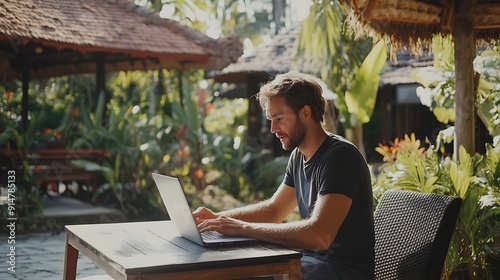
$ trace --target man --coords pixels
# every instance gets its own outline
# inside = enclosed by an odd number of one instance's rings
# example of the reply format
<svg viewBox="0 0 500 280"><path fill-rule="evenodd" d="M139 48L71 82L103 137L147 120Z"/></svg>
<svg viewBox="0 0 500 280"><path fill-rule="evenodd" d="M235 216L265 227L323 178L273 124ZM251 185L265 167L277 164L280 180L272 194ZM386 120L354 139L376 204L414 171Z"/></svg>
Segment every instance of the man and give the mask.
<svg viewBox="0 0 500 280"><path fill-rule="evenodd" d="M366 161L355 146L341 137L326 132L321 124L327 103L322 96L322 89L313 76L296 72L279 75L272 81L262 87L257 97L268 118L271 122L271 131L280 141L285 150L292 151L288 163L283 181L271 198L256 204L217 213L202 207L193 212L200 231L217 231L230 236L243 235L294 248L303 249L302 266L303 279L374 279L374 257L373 199L370 174ZM282 224L283 219L298 206L302 220Z"/></svg>

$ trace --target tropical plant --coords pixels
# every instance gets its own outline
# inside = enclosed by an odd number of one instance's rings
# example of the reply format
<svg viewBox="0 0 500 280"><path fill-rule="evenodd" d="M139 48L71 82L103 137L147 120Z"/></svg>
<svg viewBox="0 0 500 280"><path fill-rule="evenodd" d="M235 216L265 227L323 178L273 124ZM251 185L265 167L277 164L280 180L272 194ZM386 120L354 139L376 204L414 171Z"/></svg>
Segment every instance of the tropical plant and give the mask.
<svg viewBox="0 0 500 280"><path fill-rule="evenodd" d="M415 153L420 156L424 154L425 148L421 146L420 140L416 139L415 135L413 132L409 137L406 133L403 139L395 138L394 142L390 142L389 145L385 145L379 144L380 145L374 149L383 156L383 161L386 162L393 163L396 161L398 153L406 153L411 152Z"/></svg>
<svg viewBox="0 0 500 280"><path fill-rule="evenodd" d="M240 191L248 187L243 172L244 166L241 162L244 153L240 146L242 137L241 133L236 133L236 129L231 129L229 124L224 125L231 108L226 108L225 114L221 109L221 114L217 120L212 118L212 123L207 130L206 119L211 112L215 111L218 105L211 100L206 89L195 90L196 95L191 94L191 87L187 86L184 91L183 104L179 100L172 102L172 116L165 116L165 121L172 124L172 131L176 139L168 148L166 157L160 168L167 173L181 178L188 192L193 194L195 199L200 199L204 189L211 184L217 184L223 189L235 197L239 197ZM236 121L232 117L231 122ZM238 106L242 109L247 107ZM221 130L225 130L224 135Z"/></svg>
<svg viewBox="0 0 500 280"><path fill-rule="evenodd" d="M367 123L370 119L375 103L381 71L387 59L385 44L382 40L372 49L372 40L368 38L362 39L356 38L354 30L346 23L348 12L338 1L314 1L311 7L309 16L304 20L299 38L299 56L306 70L319 75L333 92L337 93L337 99L334 106L338 109L339 119L345 130L346 137L351 140L364 154L364 146L362 132L362 124Z"/></svg>
<svg viewBox="0 0 500 280"><path fill-rule="evenodd" d="M483 53L474 60L474 68L481 78L479 81L478 90L479 97L478 104L480 104L477 113L487 128L491 136L493 136L493 143L497 146L500 141L500 69L500 51L498 46L481 52Z"/></svg>
<svg viewBox="0 0 500 280"><path fill-rule="evenodd" d="M140 5L145 6L160 13L161 16L175 20L184 25L198 30L212 37L216 38L222 35L227 35L238 34L240 38L247 39L257 45L261 43L263 39L263 35L270 35L275 33L281 27L271 23L277 23L277 18L273 13L277 7L275 2L257 0L253 1L215 0L206 1L194 0L183 0L161 1L147 0L149 1L139 1ZM286 5L285 1L281 1L279 6Z"/></svg>
<svg viewBox="0 0 500 280"><path fill-rule="evenodd" d="M20 81L11 82L0 85L0 91L5 94L0 94L0 147L9 150L11 154L15 153L23 159L21 165L13 160L7 160L1 164L18 170L17 190L19 215L25 217L41 215L43 211L40 196L40 178L46 175L43 167L38 166L33 169L33 163L38 162L36 157L28 158L33 150L49 148L52 143L63 140L68 134L69 125L73 119L73 105L75 98L73 94L67 94L68 87L67 78L54 78L46 80L30 82L29 89L29 104L28 121L23 123L19 114L21 112L22 86Z"/></svg>
<svg viewBox="0 0 500 280"><path fill-rule="evenodd" d="M470 157L462 146L459 150L459 162L449 157L440 157L431 146L425 153L416 152L420 150L410 149L403 152L399 150L393 163L387 164L374 182L373 188L378 190L377 195L384 193L380 189L385 190L393 188L458 196L463 199L461 208L444 267L442 279L448 279L452 272L465 266L469 279L493 279L486 257L491 250L494 239L499 237L500 227L497 222L500 217L500 211L498 179L494 174L498 174L498 167L499 149L488 146L486 156L477 155Z"/></svg>
<svg viewBox="0 0 500 280"><path fill-rule="evenodd" d="M176 74L163 70L165 77L174 77L163 84L168 92L152 101L150 87L155 85L156 72L120 72L109 76L107 94L113 97L107 103L103 92L91 105L83 98L77 98L74 105L67 106L67 117L58 118L63 126L52 127L52 134L59 133L66 136L69 148L106 150L109 154L101 164L79 160L72 162L77 166L100 173L104 180L97 189L93 199L95 203L118 206L129 218L140 217L154 218L162 204L150 175L154 171L178 176L182 179L191 200L199 199L202 190L209 185L215 185L237 198L242 195L249 200L252 194L267 189L263 184L254 188L251 172L258 169L254 156L262 153L259 149L249 151L244 144L247 100L228 101L212 100L207 89L199 90L194 86L203 77L201 71L186 72L181 78ZM29 137L34 134L23 134L12 127L1 138ZM41 131L37 116L48 119L36 110L31 123L37 131ZM24 141L16 141L24 147L33 142L31 138ZM183 92L182 99L178 91ZM211 114L210 120L205 119Z"/></svg>
<svg viewBox="0 0 500 280"><path fill-rule="evenodd" d="M72 160L73 164L89 171L95 171L101 173L105 181L96 191L93 200L103 203L117 203L119 208L130 217L136 217L150 214L158 209L158 197L152 184L148 184L147 177L150 171L149 165L157 166L161 160L162 155L161 142L165 140L163 123L161 115L149 118L146 113L140 113L141 108L137 105L125 104L120 107L115 106L108 111L107 124L102 126L102 115L105 99L101 97L97 104L95 113L91 113L85 104L81 103L81 120L80 129L81 133L71 145L76 148L99 148L108 151L110 155L100 164L85 160ZM167 142L173 142L171 137Z"/></svg>
<svg viewBox="0 0 500 280"><path fill-rule="evenodd" d="M439 121L445 124L452 124L455 120L455 90L454 51L452 37L448 36L436 35L433 39L434 62L432 67L427 67L413 71L412 76L423 86L417 87L417 95L420 99L422 104L429 107ZM477 100L474 100L478 115L487 128L490 134L494 139L495 146L500 140L500 113L499 109L500 103L500 60L500 55L498 46L492 45L483 50L480 55L475 58L474 63L474 70L477 72L476 81Z"/></svg>
<svg viewBox="0 0 500 280"><path fill-rule="evenodd" d="M122 193L123 187L119 180L121 159L120 161L120 153L126 149L122 144L121 140L126 139L124 134L125 130L117 129L124 122L126 110L122 110L117 114L112 110L109 115L109 126L103 126L102 122L105 106L105 93L101 92L98 99L95 112L91 112L87 104L82 101L79 108L79 120L77 134L73 136L74 140L70 144L71 148L86 149L99 148L110 152L111 156L101 165L89 160L73 160L72 164L88 171L99 172L103 175L107 182L104 186L98 188L95 192L94 200L107 189L111 188L119 204L122 211L126 212Z"/></svg>
<svg viewBox="0 0 500 280"><path fill-rule="evenodd" d="M40 198L39 180L37 180L45 174L38 168L32 168L32 162L36 162L36 158L30 158L30 149L36 149L43 148L42 144L54 135L55 131L44 133L41 128L46 119L49 114L47 110L44 109L38 112L30 114L31 118L24 130L18 120L8 120L8 126L0 133L0 147L4 147L8 154L21 158L21 164L12 158L1 164L17 171L17 190L16 194L18 198L17 208L19 217L32 217L41 215L43 211Z"/></svg>

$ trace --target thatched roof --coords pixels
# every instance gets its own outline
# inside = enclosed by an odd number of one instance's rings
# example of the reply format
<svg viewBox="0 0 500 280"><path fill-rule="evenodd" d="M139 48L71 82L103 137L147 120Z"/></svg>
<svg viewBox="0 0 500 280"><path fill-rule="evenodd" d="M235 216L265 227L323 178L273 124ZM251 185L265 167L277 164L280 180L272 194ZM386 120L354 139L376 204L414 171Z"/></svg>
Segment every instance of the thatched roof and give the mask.
<svg viewBox="0 0 500 280"><path fill-rule="evenodd" d="M245 96L247 76L252 75L258 76L265 80L279 73L283 73L295 69L304 68L295 60L296 50L295 42L299 35L299 27L284 30L279 34L274 37L270 43L259 46L250 54L241 56L238 60L220 71L213 71L208 75L216 81L221 83L225 82L239 84L240 86L228 91L223 94L223 96L233 98ZM388 61L388 65L381 74L380 86L386 85L413 84L417 83L415 79L410 76L412 72L421 67L429 66L433 64L433 58L431 54L423 50L421 55L417 56L412 55L407 51L398 51L394 60Z"/></svg>
<svg viewBox="0 0 500 280"><path fill-rule="evenodd" d="M129 0L3 0L0 3L0 81L6 81L21 77L22 63L28 63L32 69L29 75L33 78L43 78L62 75L95 72L95 63L97 55L106 61L106 71L167 68L176 69L200 68L208 70L221 69L237 59L242 53L242 43L235 37L215 40L198 31L185 27L174 21L161 18L155 13L137 6Z"/></svg>
<svg viewBox="0 0 500 280"><path fill-rule="evenodd" d="M425 67L429 67L433 65L433 56L428 52L423 51L422 55L416 56L412 55L407 51L400 51L396 53L397 59L388 61L388 65L382 71L380 78L380 87L387 85L417 84L418 82L412 77L412 73L418 69L421 69Z"/></svg>
<svg viewBox="0 0 500 280"><path fill-rule="evenodd" d="M415 42L421 39L427 39L431 38L433 34L440 33L447 34L451 33L453 22L453 15L455 7L455 0L345 0L340 0L340 2L349 3L355 12L355 19L360 21L363 24L365 33L372 35L376 34L387 35L391 38L393 42ZM474 4L474 20L473 24L476 36L476 38L485 39L500 39L500 0L476 0Z"/></svg>
<svg viewBox="0 0 500 280"><path fill-rule="evenodd" d="M411 84L415 84L418 82L410 75L418 68L415 66L404 66L402 67L393 67L389 69L385 72L381 74L380 81L380 87L387 85L398 85Z"/></svg>
<svg viewBox="0 0 500 280"><path fill-rule="evenodd" d="M424 41L439 33L453 35L455 54L455 134L454 147L463 146L468 153L473 154L477 149L475 142L475 103L469 100L476 100L474 85L475 74L473 67L473 60L476 53L475 44L481 43L482 39L500 40L500 0L338 0L350 4L358 20L351 21L356 25L360 21L362 26L361 30L373 36L377 34L389 37L392 43L397 48L403 45L418 46L422 40Z"/></svg>
<svg viewBox="0 0 500 280"><path fill-rule="evenodd" d="M247 75L259 76L266 80L269 77L273 77L277 74L287 72L298 66L294 63L296 51L295 43L299 32L299 27L292 27L294 28L285 29L274 37L270 43L262 45L256 48L252 53L241 56L236 62L231 64L222 70L213 72L210 75L215 81L241 84L247 82Z"/></svg>

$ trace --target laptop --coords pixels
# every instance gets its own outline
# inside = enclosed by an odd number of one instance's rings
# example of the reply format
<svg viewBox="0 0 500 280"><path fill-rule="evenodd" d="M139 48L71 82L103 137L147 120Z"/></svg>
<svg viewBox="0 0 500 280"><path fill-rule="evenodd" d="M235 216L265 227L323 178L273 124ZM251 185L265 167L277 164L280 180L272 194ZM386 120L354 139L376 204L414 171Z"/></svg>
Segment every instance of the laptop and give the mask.
<svg viewBox="0 0 500 280"><path fill-rule="evenodd" d="M182 187L178 178L168 176L154 173L152 175L171 220L174 224L177 230L179 235L201 246L228 245L237 244L258 242L259 240L247 237L231 237L223 235L215 231L200 233L196 224Z"/></svg>

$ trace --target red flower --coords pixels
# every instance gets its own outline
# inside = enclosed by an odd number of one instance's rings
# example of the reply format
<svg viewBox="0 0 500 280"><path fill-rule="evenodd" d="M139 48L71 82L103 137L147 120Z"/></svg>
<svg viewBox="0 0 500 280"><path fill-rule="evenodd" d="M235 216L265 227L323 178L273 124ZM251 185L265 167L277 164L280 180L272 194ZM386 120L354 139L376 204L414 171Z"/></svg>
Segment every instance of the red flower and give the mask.
<svg viewBox="0 0 500 280"><path fill-rule="evenodd" d="M207 115L208 115L208 114L212 109L216 107L215 104L211 103L207 104L205 107L204 114Z"/></svg>
<svg viewBox="0 0 500 280"><path fill-rule="evenodd" d="M46 169L43 167L39 166L35 166L34 171L36 173L40 173L44 171Z"/></svg>
<svg viewBox="0 0 500 280"><path fill-rule="evenodd" d="M204 176L204 173L202 169L200 168L197 169L193 171L194 176L197 180L201 180Z"/></svg>
<svg viewBox="0 0 500 280"><path fill-rule="evenodd" d="M179 127L178 134L178 139L182 140L183 139L185 138L189 130L189 127L182 125Z"/></svg>
<svg viewBox="0 0 500 280"><path fill-rule="evenodd" d="M6 92L7 96L7 103L11 100L13 93L13 92L9 90Z"/></svg>
<svg viewBox="0 0 500 280"><path fill-rule="evenodd" d="M200 89L199 92L198 97L197 108L201 108L202 105L206 98L208 94L208 89Z"/></svg>
<svg viewBox="0 0 500 280"><path fill-rule="evenodd" d="M80 113L79 107L75 107L73 110L72 115L74 118L78 117Z"/></svg>

